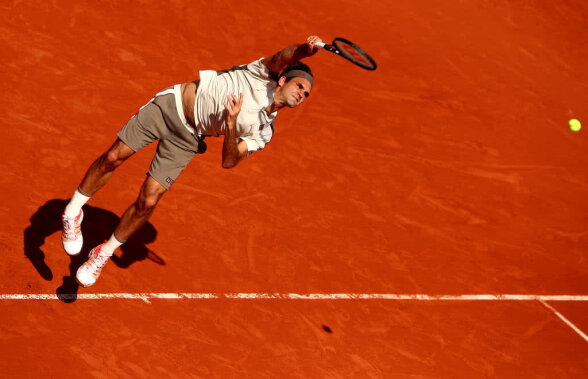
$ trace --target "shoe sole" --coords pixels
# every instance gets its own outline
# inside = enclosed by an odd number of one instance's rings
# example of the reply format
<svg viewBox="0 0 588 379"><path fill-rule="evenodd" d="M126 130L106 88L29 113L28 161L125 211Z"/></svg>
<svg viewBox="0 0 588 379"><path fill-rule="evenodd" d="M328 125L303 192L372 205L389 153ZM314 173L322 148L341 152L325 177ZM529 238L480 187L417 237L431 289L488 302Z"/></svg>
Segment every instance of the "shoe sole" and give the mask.
<svg viewBox="0 0 588 379"><path fill-rule="evenodd" d="M77 271L76 274L75 279L78 284L82 287L86 288L91 286L96 283L90 284L88 285L81 282L79 280L77 276Z"/></svg>
<svg viewBox="0 0 588 379"><path fill-rule="evenodd" d="M94 284L88 285L86 285L80 282L77 278L76 276L76 282L82 287L87 288L93 285Z"/></svg>
<svg viewBox="0 0 588 379"><path fill-rule="evenodd" d="M63 239L62 242L62 246L67 255L72 256L76 256L80 254L82 250L83 245L83 241L82 243L82 247L80 247L80 250L76 251L78 252L72 253L68 252L63 244Z"/></svg>
<svg viewBox="0 0 588 379"><path fill-rule="evenodd" d="M67 251L64 249L67 255L73 257L79 255L81 252L81 250L75 253L71 253Z"/></svg>

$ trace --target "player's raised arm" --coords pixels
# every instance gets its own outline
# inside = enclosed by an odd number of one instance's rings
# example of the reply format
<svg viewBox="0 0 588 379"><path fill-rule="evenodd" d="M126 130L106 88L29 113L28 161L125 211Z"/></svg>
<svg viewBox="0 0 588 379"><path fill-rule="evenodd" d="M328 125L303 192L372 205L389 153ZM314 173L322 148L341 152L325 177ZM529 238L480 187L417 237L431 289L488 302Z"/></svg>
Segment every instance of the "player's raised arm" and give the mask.
<svg viewBox="0 0 588 379"><path fill-rule="evenodd" d="M279 51L273 55L265 58L261 61L269 70L271 73L278 74L286 67L306 57L310 57L320 50L320 48L314 45L315 42L322 42L321 38L317 36L309 36L304 44L293 45Z"/></svg>

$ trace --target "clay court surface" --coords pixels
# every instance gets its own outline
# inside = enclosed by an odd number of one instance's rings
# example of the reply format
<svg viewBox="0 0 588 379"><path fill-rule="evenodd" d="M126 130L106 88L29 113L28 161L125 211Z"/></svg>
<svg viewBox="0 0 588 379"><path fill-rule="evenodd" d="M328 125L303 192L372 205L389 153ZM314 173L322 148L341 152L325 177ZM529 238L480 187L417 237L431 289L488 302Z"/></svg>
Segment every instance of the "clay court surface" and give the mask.
<svg viewBox="0 0 588 379"><path fill-rule="evenodd" d="M588 5L583 1L322 1L282 4L271 2L81 1L3 1L0 5L0 68L2 112L0 234L0 376L8 378L42 377L135 378L576 378L588 376L588 33ZM222 138L207 140L209 151L193 160L161 202L149 223L118 251L94 287L79 288L72 276L86 257L71 258L61 249L60 214L91 162L110 146L122 125L158 91L173 84L193 80L198 69L222 69L251 62L312 35L349 38L370 53L380 67L372 73L324 51L308 60L316 79L312 95L299 109L280 111L272 143L231 170L221 169ZM83 255L111 234L121 214L135 198L155 149L152 145L131 158L85 207ZM572 117L585 123L577 134L566 127Z"/></svg>

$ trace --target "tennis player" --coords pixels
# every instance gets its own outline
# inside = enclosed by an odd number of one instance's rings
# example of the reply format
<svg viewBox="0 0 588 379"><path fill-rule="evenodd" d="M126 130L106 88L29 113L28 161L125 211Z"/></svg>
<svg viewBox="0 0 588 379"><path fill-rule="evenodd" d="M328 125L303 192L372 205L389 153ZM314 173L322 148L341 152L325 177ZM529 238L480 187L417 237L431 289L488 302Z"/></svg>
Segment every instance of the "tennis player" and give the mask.
<svg viewBox="0 0 588 379"><path fill-rule="evenodd" d="M117 138L110 148L92 163L62 214L62 240L65 251L72 256L81 253L83 242L81 226L84 215L82 207L96 192L106 184L117 167L142 148L159 139L149 171L135 202L128 207L108 241L92 249L88 260L77 270L76 279L83 286L91 286L96 282L103 268L115 251L119 247L148 220L162 196L177 179L181 172L196 154L203 154L206 149L205 138L223 136L222 168L234 168L241 160L262 149L269 143L274 132L274 125L278 110L284 107L294 108L304 102L311 92L313 84L313 75L309 67L299 61L314 54L320 49L312 44L322 40L316 36L309 36L305 43L290 46L271 56L265 57L248 64L221 71L200 71L198 80L172 86L160 92L136 113L118 133Z"/></svg>

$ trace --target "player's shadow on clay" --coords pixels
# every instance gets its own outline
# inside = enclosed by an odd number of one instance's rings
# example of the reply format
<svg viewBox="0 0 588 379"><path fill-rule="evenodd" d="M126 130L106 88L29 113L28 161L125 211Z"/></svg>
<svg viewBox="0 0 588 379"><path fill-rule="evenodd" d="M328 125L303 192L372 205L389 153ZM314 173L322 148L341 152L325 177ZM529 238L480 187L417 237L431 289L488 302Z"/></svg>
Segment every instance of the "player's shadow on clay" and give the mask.
<svg viewBox="0 0 588 379"><path fill-rule="evenodd" d="M81 227L84 239L84 245L80 254L71 258L69 268L70 276L63 276L63 284L55 290L57 295L63 302L72 302L76 300L79 286L75 279L76 271L86 260L91 249L108 239L119 221L119 217L107 210L85 205L84 210L84 219ZM68 201L61 199L52 199L42 206L30 217L30 224L24 231L24 256L29 259L40 276L47 281L53 280L53 274L51 269L45 261L45 253L42 249L46 238L54 233L61 232L61 215ZM130 238L120 249L111 259L114 264L121 268L127 268L134 262L148 259L160 265L165 265L164 260L147 248L146 244L155 241L158 231L148 222ZM66 254L63 248L50 254Z"/></svg>

